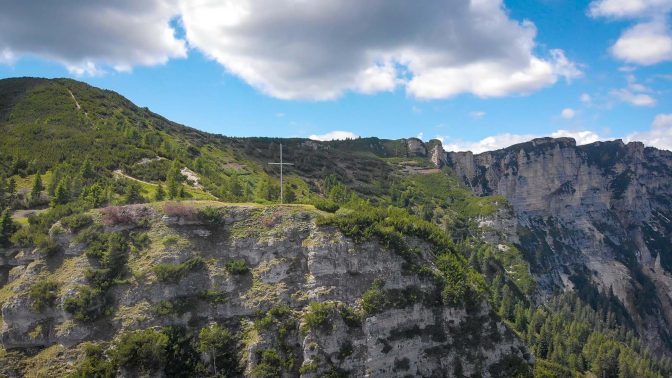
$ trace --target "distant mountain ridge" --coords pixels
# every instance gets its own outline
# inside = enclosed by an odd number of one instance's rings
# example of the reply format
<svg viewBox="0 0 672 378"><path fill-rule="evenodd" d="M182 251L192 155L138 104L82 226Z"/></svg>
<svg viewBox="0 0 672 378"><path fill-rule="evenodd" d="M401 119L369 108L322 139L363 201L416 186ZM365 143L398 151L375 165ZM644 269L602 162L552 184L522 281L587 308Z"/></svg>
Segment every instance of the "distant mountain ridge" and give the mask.
<svg viewBox="0 0 672 378"><path fill-rule="evenodd" d="M445 162L478 195L502 195L510 201L516 221L516 233L510 232L510 238L528 254L534 272L542 277L548 291L573 289L579 280L606 292L612 290L623 303L639 328L651 341L668 350L672 344L670 329L672 322L672 188L672 152L648 147L638 142L624 143L620 140L577 146L573 139L542 138L495 151L476 154L467 152L447 153Z"/></svg>

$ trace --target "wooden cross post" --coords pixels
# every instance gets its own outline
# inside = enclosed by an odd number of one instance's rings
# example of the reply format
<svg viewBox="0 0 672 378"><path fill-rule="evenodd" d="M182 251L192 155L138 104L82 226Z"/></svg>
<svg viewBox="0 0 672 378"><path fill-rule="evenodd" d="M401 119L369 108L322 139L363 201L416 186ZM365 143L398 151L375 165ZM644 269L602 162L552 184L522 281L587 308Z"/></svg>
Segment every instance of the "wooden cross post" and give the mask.
<svg viewBox="0 0 672 378"><path fill-rule="evenodd" d="M284 197L284 193L283 172L283 165L293 165L293 163L287 163L283 162L282 148L282 144L280 144L280 161L279 163L273 162L267 163L270 165L279 165L280 167L280 203L283 204Z"/></svg>

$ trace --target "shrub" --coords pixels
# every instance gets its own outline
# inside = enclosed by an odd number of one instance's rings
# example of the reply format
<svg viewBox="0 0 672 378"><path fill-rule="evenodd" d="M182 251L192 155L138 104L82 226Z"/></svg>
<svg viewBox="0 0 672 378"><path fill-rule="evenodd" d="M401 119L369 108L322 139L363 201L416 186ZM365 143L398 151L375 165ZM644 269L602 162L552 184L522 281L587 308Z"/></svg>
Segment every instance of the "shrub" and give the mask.
<svg viewBox="0 0 672 378"><path fill-rule="evenodd" d="M103 347L99 345L91 343L86 343L84 346L84 357L75 370L70 376L72 378L107 377L113 377L115 372L116 368L112 362L107 360L105 354Z"/></svg>
<svg viewBox="0 0 672 378"><path fill-rule="evenodd" d="M107 236L102 227L103 226L95 225L85 229L77 235L74 239L75 242L84 244L85 246L84 252L88 258L101 258L107 249Z"/></svg>
<svg viewBox="0 0 672 378"><path fill-rule="evenodd" d="M277 377L282 376L282 368L283 362L278 352L272 349L262 349L257 352L259 362L252 368L251 373L252 377Z"/></svg>
<svg viewBox="0 0 672 378"><path fill-rule="evenodd" d="M164 205L164 215L171 217L178 217L187 220L195 220L198 214L197 209L192 206L185 205L177 202L169 202Z"/></svg>
<svg viewBox="0 0 672 378"><path fill-rule="evenodd" d="M64 301L64 307L65 311L71 314L75 320L85 322L95 320L102 316L106 313L107 305L107 298L106 293L98 289L93 289L86 286L81 286L78 294L72 297L68 298Z"/></svg>
<svg viewBox="0 0 672 378"><path fill-rule="evenodd" d="M143 225L151 214L151 209L145 206L110 206L101 210L103 217L102 223L106 225Z"/></svg>
<svg viewBox="0 0 672 378"><path fill-rule="evenodd" d="M318 302L313 302L309 304L306 312L304 313L303 320L307 327L312 330L332 331L327 327L330 325L329 318L330 313L335 309L335 303L331 302L322 303Z"/></svg>
<svg viewBox="0 0 672 378"><path fill-rule="evenodd" d="M249 269L245 260L241 259L236 259L238 260L232 260L225 263L225 267L228 272L232 274L239 275L247 274L249 271Z"/></svg>
<svg viewBox="0 0 672 378"><path fill-rule="evenodd" d="M37 245L40 252L46 256L49 257L55 256L57 254L61 251L61 246L57 244L54 240L47 236L39 238Z"/></svg>
<svg viewBox="0 0 672 378"><path fill-rule="evenodd" d="M166 263L157 265L152 269L160 282L165 282L176 283L189 272L192 271L203 268L205 265L205 261L200 257L192 257L184 262L177 264L172 264Z"/></svg>
<svg viewBox="0 0 672 378"><path fill-rule="evenodd" d="M40 312L48 307L52 307L57 299L58 287L57 283L49 280L42 280L33 285L29 290L28 295L33 302L32 307L34 310Z"/></svg>
<svg viewBox="0 0 672 378"><path fill-rule="evenodd" d="M340 207L338 204L330 200L326 199L318 199L313 202L313 205L319 210L320 210L331 213L335 213Z"/></svg>
<svg viewBox="0 0 672 378"><path fill-rule="evenodd" d="M155 372L162 368L166 362L166 350L169 345L169 339L167 335L161 332L151 329L146 329L123 334L115 344L113 352L113 360L120 366L138 371L145 374Z"/></svg>
<svg viewBox="0 0 672 378"><path fill-rule="evenodd" d="M185 314L191 307L193 309L194 301L187 298L176 298L178 299L160 301L154 308L154 312L159 316L167 316L175 314L180 315Z"/></svg>
<svg viewBox="0 0 672 378"><path fill-rule="evenodd" d="M382 282L378 281L374 281L372 285L363 295L361 299L361 305L364 312L368 315L372 315L377 313L384 307L385 301L385 294L382 290Z"/></svg>
<svg viewBox="0 0 672 378"><path fill-rule="evenodd" d="M272 325L281 321L288 318L291 313L291 308L285 304L281 306L276 306L272 308L262 317L255 321L254 325L257 330L261 330L268 329Z"/></svg>
<svg viewBox="0 0 672 378"><path fill-rule="evenodd" d="M451 254L445 254L437 257L437 266L443 274L443 286L442 297L445 304L453 306L457 306L463 304L467 298L471 304L476 302L484 295L486 288L484 279L464 262L462 258Z"/></svg>
<svg viewBox="0 0 672 378"><path fill-rule="evenodd" d="M212 207L208 206L198 210L198 216L200 220L207 224L211 226L218 226L224 223L224 217L222 213L219 208Z"/></svg>
<svg viewBox="0 0 672 378"><path fill-rule="evenodd" d="M61 224L72 232L76 232L84 228L89 226L93 223L93 219L89 215L83 214L75 214L61 219Z"/></svg>

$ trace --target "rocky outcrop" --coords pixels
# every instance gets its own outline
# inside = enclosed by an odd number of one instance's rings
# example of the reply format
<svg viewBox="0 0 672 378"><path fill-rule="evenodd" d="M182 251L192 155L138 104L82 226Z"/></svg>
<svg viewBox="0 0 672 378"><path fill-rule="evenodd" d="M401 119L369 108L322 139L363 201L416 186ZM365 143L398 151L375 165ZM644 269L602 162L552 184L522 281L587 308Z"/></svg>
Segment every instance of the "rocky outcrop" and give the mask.
<svg viewBox="0 0 672 378"><path fill-rule="evenodd" d="M513 209L517 232L509 238L526 251L544 294L560 289L589 290L584 283L605 293L612 290L624 305L632 320L655 349L668 351L671 340L669 330L672 323L672 248L672 152L643 147L637 142L625 144L621 140L579 146L570 138L542 138L500 150L475 155L470 152L446 153L447 163L475 193L482 195L500 194L506 197Z"/></svg>
<svg viewBox="0 0 672 378"><path fill-rule="evenodd" d="M424 144L420 139L416 138L410 138L406 140L408 152L408 157L423 157L427 156L427 149Z"/></svg>
<svg viewBox="0 0 672 378"><path fill-rule="evenodd" d="M160 209L139 211L146 217L136 225L105 225L106 229L145 235L149 240L148 246L128 254L126 278L117 282L109 292L112 305L109 316L93 322L78 321L64 310L64 302L86 285L85 272L93 263L82 254L82 246L72 234L61 238L64 259L55 267L40 259L13 268L15 279L0 289L0 298L6 298L2 307L2 342L6 348L42 348L57 344L70 347L88 340L109 340L123 332L160 326L179 325L194 330L213 322L229 325L243 337L245 372L250 373L261 361L264 350L278 350L283 358L294 361L285 371L285 375L314 377L331 372L370 377L479 375L487 377L500 375L499 364L517 363L526 366L533 361L523 343L501 322L485 301L474 306L447 307L431 295L441 291L435 280L408 270L402 257L374 242L355 243L333 228L316 225L317 212L296 207L221 206L222 219L214 225L194 218L192 210L180 209L184 215L163 215ZM27 290L43 279L58 284L58 298L53 305L37 310ZM364 293L372 290L381 295L392 293L403 298L402 305L384 306L373 313L362 312L361 305ZM160 280L155 270L156 265L181 263L195 257L201 258L204 264L168 281ZM314 302L326 304L329 312L328 322L319 327L306 324L305 317ZM248 271L231 271L226 265L233 261L243 261ZM420 258L432 270L429 249L427 245ZM268 313L271 319L264 327L254 321ZM274 317L282 320L282 333ZM278 308L290 308L282 313Z"/></svg>
<svg viewBox="0 0 672 378"><path fill-rule="evenodd" d="M427 149L429 152L429 159L437 168L441 168L445 165L447 161L447 157L442 145L442 142L436 139L432 139L427 144Z"/></svg>

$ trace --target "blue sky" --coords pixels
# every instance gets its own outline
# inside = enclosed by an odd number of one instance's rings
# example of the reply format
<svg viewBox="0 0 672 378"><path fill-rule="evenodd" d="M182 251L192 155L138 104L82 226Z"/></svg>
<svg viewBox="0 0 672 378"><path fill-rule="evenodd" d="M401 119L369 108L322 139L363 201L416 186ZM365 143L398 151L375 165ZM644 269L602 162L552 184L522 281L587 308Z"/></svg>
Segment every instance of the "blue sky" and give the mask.
<svg viewBox="0 0 672 378"><path fill-rule="evenodd" d="M232 136L327 137L356 135L395 138L417 136L442 139L447 149L483 151L504 146L537 136L572 136L581 143L614 138L635 139L660 148L672 149L672 38L670 28L671 0L602 0L590 1L540 0L513 1L483 0L444 0L413 2L398 0L353 1L255 0L220 1L188 0L109 1L103 6L93 2L83 5L75 0L49 3L4 5L0 17L0 78L20 76L69 77L112 90L172 120L207 131Z"/></svg>

